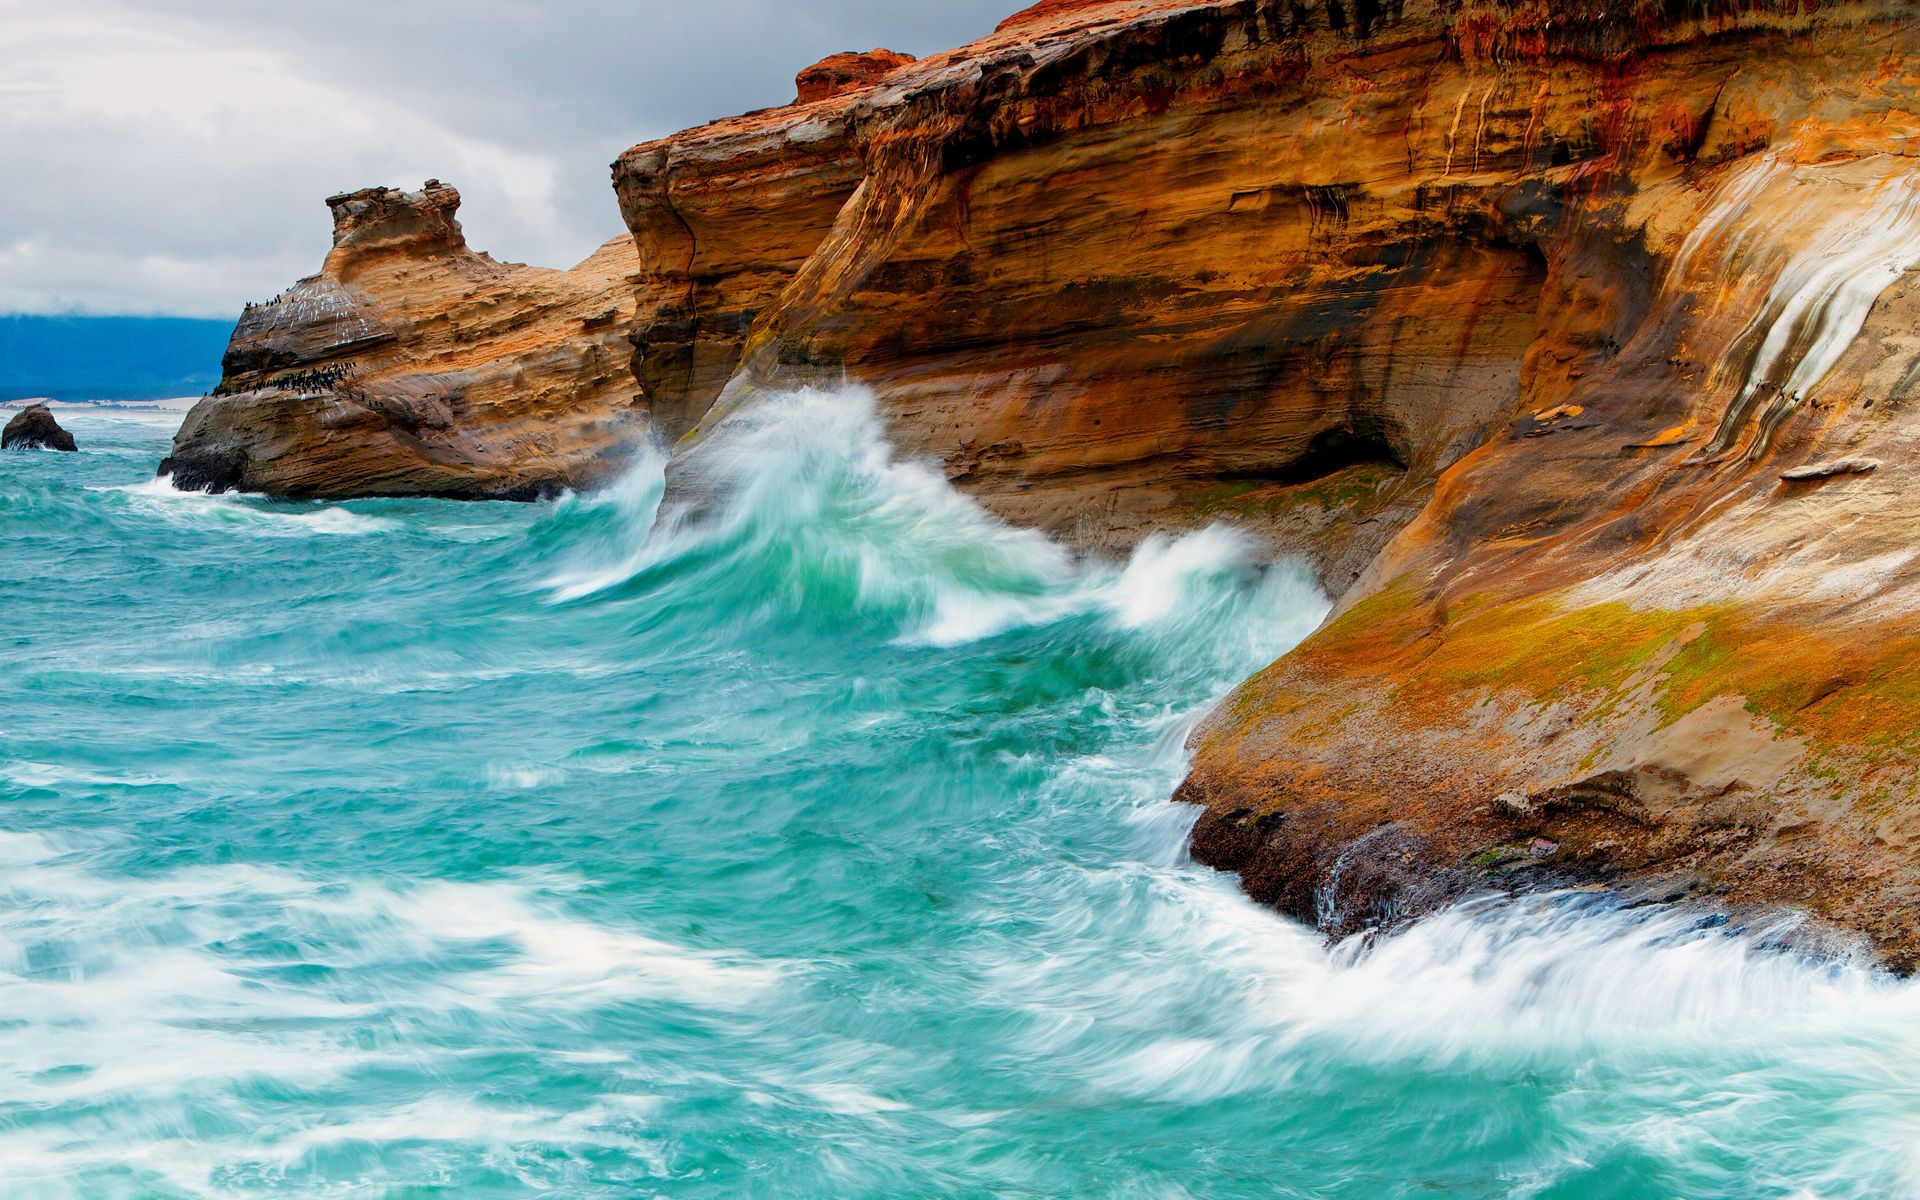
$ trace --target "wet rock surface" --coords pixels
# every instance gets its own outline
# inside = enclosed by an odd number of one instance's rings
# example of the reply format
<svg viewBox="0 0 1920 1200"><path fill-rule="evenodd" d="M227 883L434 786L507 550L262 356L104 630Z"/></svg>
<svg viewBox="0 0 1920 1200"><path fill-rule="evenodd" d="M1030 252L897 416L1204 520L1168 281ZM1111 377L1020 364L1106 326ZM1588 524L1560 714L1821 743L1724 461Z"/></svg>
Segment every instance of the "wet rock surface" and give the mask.
<svg viewBox="0 0 1920 1200"><path fill-rule="evenodd" d="M33 404L21 410L9 419L0 434L0 448L25 450L40 449L70 452L77 451L77 445L71 433L61 427L46 404Z"/></svg>

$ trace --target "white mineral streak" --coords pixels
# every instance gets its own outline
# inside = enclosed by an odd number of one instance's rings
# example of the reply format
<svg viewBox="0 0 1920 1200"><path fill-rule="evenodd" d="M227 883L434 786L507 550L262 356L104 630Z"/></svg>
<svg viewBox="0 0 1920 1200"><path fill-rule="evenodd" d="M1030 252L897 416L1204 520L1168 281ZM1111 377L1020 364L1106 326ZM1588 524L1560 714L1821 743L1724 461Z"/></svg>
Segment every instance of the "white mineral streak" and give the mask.
<svg viewBox="0 0 1920 1200"><path fill-rule="evenodd" d="M1920 264L1920 171L1888 172L1888 159L1878 156L1837 166L1800 166L1783 173L1773 161L1762 158L1725 181L1702 224L1677 253L1672 279L1683 280L1703 248L1714 246L1721 271L1739 271L1750 247L1787 237L1796 243L1758 311L1720 364L1718 375L1739 374L1744 381L1704 453L1717 456L1739 442L1757 413L1757 429L1746 452L1750 460L1764 456L1779 425L1817 388L1859 334L1884 289ZM1796 224L1785 231L1778 226L1780 214L1793 214ZM1755 202L1767 191L1777 194L1756 210Z"/></svg>
<svg viewBox="0 0 1920 1200"><path fill-rule="evenodd" d="M1724 279L1727 266L1760 226L1745 220L1755 200L1780 176L1791 171L1791 165L1782 162L1777 153L1771 152L1744 160L1732 167L1710 199L1706 211L1686 236L1673 260L1668 276L1670 282L1685 286L1703 253L1713 254L1707 273L1711 279Z"/></svg>

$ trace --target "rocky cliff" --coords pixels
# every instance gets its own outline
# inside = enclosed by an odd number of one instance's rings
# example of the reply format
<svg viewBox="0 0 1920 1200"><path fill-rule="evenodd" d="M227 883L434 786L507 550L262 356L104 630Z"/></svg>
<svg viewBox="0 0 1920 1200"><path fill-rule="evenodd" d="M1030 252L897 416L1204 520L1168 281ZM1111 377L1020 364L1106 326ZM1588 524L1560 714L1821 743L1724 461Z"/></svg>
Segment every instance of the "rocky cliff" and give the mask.
<svg viewBox="0 0 1920 1200"><path fill-rule="evenodd" d="M1792 902L1867 934L1898 965L1920 957L1912 734L1916 513L1907 496L1919 361L1920 169L1920 28L1895 0L1045 0L966 48L909 62L858 54L801 74L799 101L633 147L613 167L638 271L604 326L475 344L492 371L522 345L601 357L623 335L655 429L688 444L765 390L850 379L874 388L893 437L1000 513L1103 549L1155 529L1229 518L1316 562L1341 607L1318 635L1237 691L1199 730L1185 797L1203 805L1195 853L1241 873L1252 893L1336 934L1376 928L1481 887L1631 881L1734 905ZM339 433L272 386L325 352L413 379L445 369L430 312L453 295L409 283L459 274L431 202L410 200L336 235L361 284L351 309L381 308L380 323L317 313L280 341L251 313L236 335L228 387L188 421L175 460L246 464L205 478L310 495L388 489L400 450L361 451L372 434L404 445L379 414ZM519 433L604 429L623 387L568 383L518 403ZM454 494L483 471L460 463L427 490ZM446 437L487 427L450 409ZM494 291L502 322L526 306ZM350 288L331 258L319 282ZM486 461L510 479L512 450Z"/></svg>
<svg viewBox="0 0 1920 1200"><path fill-rule="evenodd" d="M1913 594L1904 472L1917 353L1908 274L1916 264L1916 31L1904 6L1868 3L1410 3L1043 4L966 50L897 69L866 92L713 125L631 151L615 168L629 225L674 247L676 301L641 318L639 369L678 427L717 420L756 390L845 373L879 389L895 436L1001 512L1097 543L1196 518L1231 515L1316 558L1344 605L1326 630L1236 693L1200 731L1184 797L1206 806L1193 843L1201 858L1240 871L1254 894L1338 935L1381 926L1481 887L1631 880L1734 904L1794 902L1866 933L1898 964L1917 953L1907 597Z"/></svg>
<svg viewBox="0 0 1920 1200"><path fill-rule="evenodd" d="M222 385L188 414L161 469L179 488L262 491L286 496L341 498L368 494L520 499L596 482L620 467L649 424L626 360L626 339L636 304L632 278L638 266L630 238L614 238L570 272L504 264L468 249L455 215L461 198L454 188L430 180L419 193L380 187L332 197L333 246L321 271L242 313L224 358Z"/></svg>
<svg viewBox="0 0 1920 1200"><path fill-rule="evenodd" d="M1920 263L1920 172L1913 161L1919 32L1900 7L1755 5L1647 7L1634 24L1598 25L1577 57L1556 53L1546 26L1455 24L1458 59L1424 80L1439 109L1409 116L1444 130L1428 186L1485 190L1488 235L1537 247L1546 270L1513 418L1446 474L1421 515L1377 557L1327 628L1230 698L1199 733L1186 798L1206 804L1195 852L1242 874L1252 892L1338 935L1383 925L1484 886L1622 880L1733 904L1801 904L1869 937L1901 967L1920 955L1913 722L1915 508L1907 494L1920 350L1912 269Z"/></svg>
<svg viewBox="0 0 1920 1200"><path fill-rule="evenodd" d="M641 308L635 366L664 429L676 435L756 390L848 375L878 389L896 441L944 463L950 477L1004 515L1099 548L1118 548L1152 529L1227 516L1265 528L1285 548L1308 551L1344 583L1419 506L1435 476L1512 409L1546 267L1538 250L1502 237L1448 235L1482 217L1426 203L1394 114L1303 110L1323 82L1308 77L1316 58L1345 62L1369 43L1289 5L1041 5L967 48L899 67L864 90L714 124L631 150L615 164L615 186L658 300ZM1411 88L1447 44L1383 45L1379 87Z"/></svg>

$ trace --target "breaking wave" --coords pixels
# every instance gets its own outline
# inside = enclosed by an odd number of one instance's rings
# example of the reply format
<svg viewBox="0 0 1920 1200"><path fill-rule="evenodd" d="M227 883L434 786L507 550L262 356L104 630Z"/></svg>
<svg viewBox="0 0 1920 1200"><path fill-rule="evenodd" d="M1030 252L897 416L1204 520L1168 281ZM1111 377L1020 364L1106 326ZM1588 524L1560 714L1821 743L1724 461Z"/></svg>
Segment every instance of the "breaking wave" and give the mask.
<svg viewBox="0 0 1920 1200"><path fill-rule="evenodd" d="M747 1196L1877 1197L1916 1194L1920 992L1780 918L1750 924L1579 893L1462 905L1388 938L1327 947L1184 856L1191 811L1168 804L1197 714L1308 631L1327 608L1308 576L1224 526L1144 543L1123 563L1095 562L996 520L885 443L869 396L814 391L776 398L717 431L670 491L655 459L606 492L536 506L379 500L332 507L151 494L139 480L164 447L164 428L85 412L72 421L88 455L33 456L4 480L3 565L14 627L0 654L0 1167L8 1197Z"/></svg>
<svg viewBox="0 0 1920 1200"><path fill-rule="evenodd" d="M1197 637L1238 660L1267 648L1270 658L1316 625L1328 607L1307 571L1291 563L1263 569L1253 539L1223 524L1176 537L1149 536L1123 565L1081 560L1037 531L1005 525L952 488L931 464L898 458L884 437L870 392L807 390L770 397L734 415L675 468L693 494L665 503L664 457L655 450L606 492L565 502L600 518L547 581L556 603L612 594L699 593L711 619L738 619L750 624L882 624L903 642L949 647L1073 618L1090 617L1111 631L1150 634L1182 645Z"/></svg>

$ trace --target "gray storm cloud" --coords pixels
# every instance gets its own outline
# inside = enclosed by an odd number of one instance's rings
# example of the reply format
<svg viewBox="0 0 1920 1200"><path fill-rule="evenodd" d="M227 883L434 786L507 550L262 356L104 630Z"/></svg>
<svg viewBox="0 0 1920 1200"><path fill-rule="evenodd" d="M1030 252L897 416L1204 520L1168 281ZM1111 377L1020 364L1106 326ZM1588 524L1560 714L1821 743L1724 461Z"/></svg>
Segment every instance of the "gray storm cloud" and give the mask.
<svg viewBox="0 0 1920 1200"><path fill-rule="evenodd" d="M266 296L316 266L328 241L324 195L374 183L414 184L432 175L457 183L467 200L461 216L474 245L509 259L567 266L620 229L605 165L627 145L702 121L791 99L793 72L829 52L882 45L922 55L987 33L1019 0L871 0L537 3L502 0L340 0L296 5L245 0L71 0L58 6L0 0L0 235L0 312L229 315L246 299Z"/></svg>

